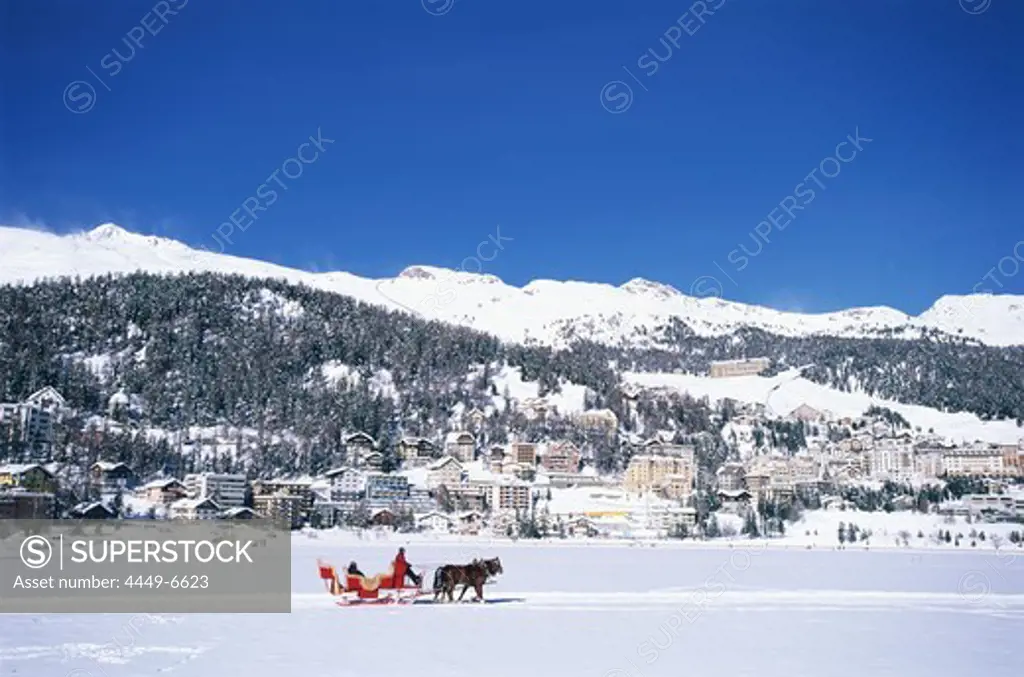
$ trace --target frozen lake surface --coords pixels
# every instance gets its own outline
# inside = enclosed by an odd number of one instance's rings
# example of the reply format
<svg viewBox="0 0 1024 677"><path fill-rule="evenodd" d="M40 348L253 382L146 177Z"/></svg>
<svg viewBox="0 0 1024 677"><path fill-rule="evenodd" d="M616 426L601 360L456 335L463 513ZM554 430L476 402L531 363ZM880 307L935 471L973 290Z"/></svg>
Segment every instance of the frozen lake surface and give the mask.
<svg viewBox="0 0 1024 677"><path fill-rule="evenodd" d="M206 677L434 675L440 677L569 676L612 677L677 677L681 674L838 677L898 675L902 677L981 674L991 677L1018 677L1023 664L1018 645L1024 629L1024 555L992 552L949 552L780 550L746 542L733 548L655 547L592 544L409 543L408 559L418 567L466 561L476 555L501 557L506 573L485 591L490 598L515 600L506 604L336 608L316 577L315 561L320 556L341 567L354 558L368 574L385 569L398 545L394 542L361 542L343 536L312 539L299 535L293 540L292 611L291 615L94 615L0 616L0 675L30 677Z"/></svg>

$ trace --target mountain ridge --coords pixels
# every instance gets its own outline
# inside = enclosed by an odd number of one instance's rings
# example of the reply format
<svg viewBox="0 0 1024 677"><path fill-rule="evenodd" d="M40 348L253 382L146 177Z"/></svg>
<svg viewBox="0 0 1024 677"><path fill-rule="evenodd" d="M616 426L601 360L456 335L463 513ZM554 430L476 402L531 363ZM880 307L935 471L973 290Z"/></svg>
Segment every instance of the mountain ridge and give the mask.
<svg viewBox="0 0 1024 677"><path fill-rule="evenodd" d="M610 345L657 346L664 341L665 328L679 320L698 336L720 336L748 326L787 336L821 335L852 338L901 338L911 340L933 332L995 346L1024 345L1024 295L944 295L917 317L887 306L861 307L825 313L797 313L721 299L692 297L665 283L637 277L617 286L606 283L536 279L519 288L493 275L458 271L430 265L409 265L394 278L365 278L343 271L311 272L262 261L193 248L173 239L135 233L108 222L88 231L64 235L0 225L0 283L27 283L48 277L83 276L141 271L157 273L218 272L281 279L356 298L361 301L487 332L509 342L562 346L579 336Z"/></svg>

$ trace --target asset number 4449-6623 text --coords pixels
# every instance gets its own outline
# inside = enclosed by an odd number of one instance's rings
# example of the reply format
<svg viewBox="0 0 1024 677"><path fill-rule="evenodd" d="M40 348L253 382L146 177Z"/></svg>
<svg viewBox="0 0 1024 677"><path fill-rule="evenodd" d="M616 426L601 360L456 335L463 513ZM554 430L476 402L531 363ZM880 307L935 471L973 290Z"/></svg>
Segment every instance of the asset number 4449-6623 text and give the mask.
<svg viewBox="0 0 1024 677"><path fill-rule="evenodd" d="M151 588L156 589L167 587L174 589L206 589L209 585L208 575L185 575L169 578L159 575L144 576L140 575L124 579L124 585L129 588Z"/></svg>

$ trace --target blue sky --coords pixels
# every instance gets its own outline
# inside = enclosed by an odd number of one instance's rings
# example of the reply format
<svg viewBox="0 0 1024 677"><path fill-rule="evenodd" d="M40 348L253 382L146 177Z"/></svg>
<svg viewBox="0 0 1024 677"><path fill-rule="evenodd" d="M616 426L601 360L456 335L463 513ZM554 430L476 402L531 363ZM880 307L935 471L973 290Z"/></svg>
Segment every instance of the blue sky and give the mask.
<svg viewBox="0 0 1024 677"><path fill-rule="evenodd" d="M340 269L367 276L389 276L414 263L475 268L474 251L500 226L505 248L482 268L516 285L537 278L593 280L619 284L639 275L702 294L718 292L731 299L811 312L884 303L917 314L942 294L986 289L1024 294L1021 214L1024 142L1020 129L1024 59L1024 4L1005 0L864 0L860 2L713 0L690 2L445 0L265 2L13 0L4 4L0 179L0 222L43 224L59 233L108 221L218 250L217 229L233 228L226 252L309 269ZM817 190L812 201L795 196L799 184ZM859 148L836 145L859 132ZM319 132L327 141L299 148ZM281 182L268 205L275 170Z"/></svg>

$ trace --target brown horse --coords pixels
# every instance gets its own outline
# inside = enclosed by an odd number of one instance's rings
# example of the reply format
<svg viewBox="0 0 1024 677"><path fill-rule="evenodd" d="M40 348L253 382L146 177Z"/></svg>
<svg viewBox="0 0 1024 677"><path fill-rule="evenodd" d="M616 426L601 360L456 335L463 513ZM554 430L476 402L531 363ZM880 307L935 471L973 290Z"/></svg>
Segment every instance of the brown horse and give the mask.
<svg viewBox="0 0 1024 677"><path fill-rule="evenodd" d="M473 587L476 594L476 601L483 601L483 587L488 579L504 572L499 557L486 560L474 559L469 565L446 565L439 568L435 572L433 588L435 601L447 595L449 603L454 601L454 590L459 584L464 585L458 601L461 601L469 588Z"/></svg>

